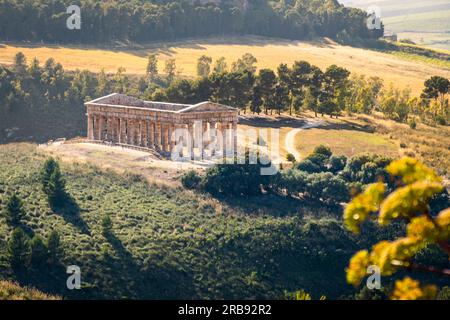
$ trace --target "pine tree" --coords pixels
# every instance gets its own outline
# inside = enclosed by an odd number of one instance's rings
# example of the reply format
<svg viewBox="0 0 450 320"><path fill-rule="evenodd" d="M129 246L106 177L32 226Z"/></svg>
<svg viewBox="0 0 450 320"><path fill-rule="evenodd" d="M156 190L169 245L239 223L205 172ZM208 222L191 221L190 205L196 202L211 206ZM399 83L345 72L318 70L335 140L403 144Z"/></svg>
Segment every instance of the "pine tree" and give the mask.
<svg viewBox="0 0 450 320"><path fill-rule="evenodd" d="M44 164L44 165L41 171L41 177L42 189L44 193L48 194L48 187L50 178L58 164L53 158L49 158Z"/></svg>
<svg viewBox="0 0 450 320"><path fill-rule="evenodd" d="M6 217L7 223L11 226L16 227L20 225L21 221L24 217L25 214L23 208L23 204L20 198L14 194L7 200L6 207Z"/></svg>
<svg viewBox="0 0 450 320"><path fill-rule="evenodd" d="M9 259L12 268L17 270L24 269L28 266L29 261L30 249L29 238L21 228L16 228L12 233L11 237L8 243L8 249L7 247Z"/></svg>
<svg viewBox="0 0 450 320"><path fill-rule="evenodd" d="M59 234L55 231L52 231L49 236L47 241L48 257L48 261L52 264L53 264L57 263L62 255L62 250L60 242L60 238Z"/></svg>
<svg viewBox="0 0 450 320"><path fill-rule="evenodd" d="M41 266L46 263L48 256L48 251L47 247L40 236L35 236L31 239L30 243L31 257L30 255L31 264L34 266Z"/></svg>
<svg viewBox="0 0 450 320"><path fill-rule="evenodd" d="M101 226L102 224L102 232L103 236L107 237L111 235L112 229L112 221L109 214L106 214L102 219Z"/></svg>
<svg viewBox="0 0 450 320"><path fill-rule="evenodd" d="M65 182L60 171L59 165L56 165L53 172L50 177L48 182L47 193L49 203L52 208L59 207L63 205L66 199Z"/></svg>

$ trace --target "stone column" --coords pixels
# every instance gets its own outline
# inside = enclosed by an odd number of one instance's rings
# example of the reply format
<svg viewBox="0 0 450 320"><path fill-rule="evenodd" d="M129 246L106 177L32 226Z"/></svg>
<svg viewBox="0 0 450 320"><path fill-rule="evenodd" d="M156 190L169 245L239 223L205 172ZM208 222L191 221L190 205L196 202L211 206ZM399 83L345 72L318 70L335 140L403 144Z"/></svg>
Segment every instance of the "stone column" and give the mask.
<svg viewBox="0 0 450 320"><path fill-rule="evenodd" d="M155 125L154 121L149 121L148 123L149 129L149 133L148 146L151 148L155 148Z"/></svg>
<svg viewBox="0 0 450 320"><path fill-rule="evenodd" d="M113 118L109 116L109 117L106 118L106 140L110 142L114 141L113 140Z"/></svg>
<svg viewBox="0 0 450 320"><path fill-rule="evenodd" d="M227 153L227 148L228 142L227 135L228 123L226 122L222 122L221 121L220 126L222 137L223 156L226 157Z"/></svg>
<svg viewBox="0 0 450 320"><path fill-rule="evenodd" d="M238 142L237 129L237 121L233 121L232 124L232 138L234 151L234 155L237 155Z"/></svg>
<svg viewBox="0 0 450 320"><path fill-rule="evenodd" d="M194 160L194 140L195 138L194 133L195 135L194 128L194 124L191 122L190 121L188 125L188 129L189 135L187 141L188 152L191 158L191 160Z"/></svg>
<svg viewBox="0 0 450 320"><path fill-rule="evenodd" d="M100 140L98 139L99 129L98 130L99 123L99 119L97 115L94 115L93 118L94 118L93 120L94 124L93 133L93 139L96 140Z"/></svg>
<svg viewBox="0 0 450 320"><path fill-rule="evenodd" d="M168 130L169 132L169 128L168 124L163 124L162 127L162 150L163 152L167 152L168 150L169 137Z"/></svg>
<svg viewBox="0 0 450 320"><path fill-rule="evenodd" d="M132 145L134 145L135 141L135 124L134 120L129 119L127 122L127 144Z"/></svg>
<svg viewBox="0 0 450 320"><path fill-rule="evenodd" d="M141 120L140 125L141 123L141 146L143 147L147 147L148 143L147 123L147 121L145 120Z"/></svg>
<svg viewBox="0 0 450 320"><path fill-rule="evenodd" d="M120 119L121 118L117 117L115 119L115 128L114 141L117 143L119 143L121 131L120 126Z"/></svg>
<svg viewBox="0 0 450 320"><path fill-rule="evenodd" d="M162 127L161 122L156 122L155 129L155 149L159 151L161 150L162 145L161 141L162 135Z"/></svg>
<svg viewBox="0 0 450 320"><path fill-rule="evenodd" d="M120 144L125 144L127 143L126 132L126 119L122 118L119 118L119 128L118 139Z"/></svg>
<svg viewBox="0 0 450 320"><path fill-rule="evenodd" d="M88 124L87 129L87 137L89 140L93 140L94 138L94 133L93 116L90 114L88 114L87 117Z"/></svg>
<svg viewBox="0 0 450 320"><path fill-rule="evenodd" d="M210 138L210 144L212 145L211 152L211 156L214 156L217 146L217 135L216 126L216 122L212 121L211 123L210 121L210 135L209 140Z"/></svg>
<svg viewBox="0 0 450 320"><path fill-rule="evenodd" d="M169 126L169 150L167 150L171 153L173 150L175 146L175 130L176 128L174 124L172 122Z"/></svg>
<svg viewBox="0 0 450 320"><path fill-rule="evenodd" d="M103 141L105 140L105 117L103 116L99 116L99 118L98 123L99 121L98 128L98 140Z"/></svg>
<svg viewBox="0 0 450 320"><path fill-rule="evenodd" d="M208 134L208 122L204 121L202 123L201 141L200 146L201 144L201 156L203 160L206 156L206 150L208 146L209 140L210 140L207 134Z"/></svg>

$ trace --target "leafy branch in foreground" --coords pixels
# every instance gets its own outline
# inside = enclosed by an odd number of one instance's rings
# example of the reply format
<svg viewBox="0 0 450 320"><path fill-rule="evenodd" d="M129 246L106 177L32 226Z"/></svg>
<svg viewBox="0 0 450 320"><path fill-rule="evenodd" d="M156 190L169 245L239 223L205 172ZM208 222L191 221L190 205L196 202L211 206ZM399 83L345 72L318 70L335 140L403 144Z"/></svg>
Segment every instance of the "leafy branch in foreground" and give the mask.
<svg viewBox="0 0 450 320"><path fill-rule="evenodd" d="M392 241L382 241L374 245L371 250L363 250L356 253L351 259L346 271L348 283L358 287L366 274L367 266L376 265L380 268L381 275L390 276L400 270L408 270L435 273L450 277L450 269L439 269L433 266L427 266L417 265L413 260L417 253L429 245L435 244L450 257L450 208L443 210L436 216L432 216L429 206L429 201L436 195L444 191L441 178L432 170L415 159L406 157L392 163L385 169L394 178L398 187L385 198L386 188L381 182L370 185L363 193L354 198L344 211L344 223L347 229L355 233L359 233L361 225L370 218L375 218L380 225L384 226L395 220L403 220L407 222L406 236ZM421 286L419 282L407 277L400 281L396 281L394 290L390 299L410 300L421 299L433 299L438 291L435 285Z"/></svg>

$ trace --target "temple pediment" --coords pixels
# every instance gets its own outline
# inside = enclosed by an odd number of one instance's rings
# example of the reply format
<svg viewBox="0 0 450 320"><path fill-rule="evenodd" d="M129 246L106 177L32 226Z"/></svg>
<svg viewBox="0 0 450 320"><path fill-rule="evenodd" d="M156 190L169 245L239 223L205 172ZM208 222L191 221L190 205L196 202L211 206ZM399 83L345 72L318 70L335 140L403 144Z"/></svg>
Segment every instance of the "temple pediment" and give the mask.
<svg viewBox="0 0 450 320"><path fill-rule="evenodd" d="M209 101L202 102L195 104L184 104L163 102L151 101L146 101L123 94L114 93L109 95L95 99L86 103L87 106L92 105L100 105L119 108L142 108L161 112L178 113L212 112L234 112L238 109L224 105Z"/></svg>

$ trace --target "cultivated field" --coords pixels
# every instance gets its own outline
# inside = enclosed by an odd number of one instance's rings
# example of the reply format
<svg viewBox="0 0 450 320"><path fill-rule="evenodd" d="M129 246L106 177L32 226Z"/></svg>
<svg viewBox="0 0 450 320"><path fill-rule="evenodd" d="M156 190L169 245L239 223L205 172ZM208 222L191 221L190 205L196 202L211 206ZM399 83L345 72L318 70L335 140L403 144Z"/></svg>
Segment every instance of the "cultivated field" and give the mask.
<svg viewBox="0 0 450 320"><path fill-rule="evenodd" d="M11 64L16 53L21 51L30 59L36 57L42 62L51 57L62 64L67 70L86 69L97 72L102 69L110 73L116 72L119 66L125 67L127 74L144 74L147 62L146 58L149 53L157 53L160 59L159 64L160 73L164 70L164 63L167 59L176 58L178 73L190 77L196 76L196 61L202 55L209 55L215 60L222 56L226 57L229 66L234 61L246 53L252 53L258 60L258 68L275 68L282 62L290 64L297 60L306 60L324 69L332 64L337 64L346 68L353 72L370 76L378 76L382 78L388 83L392 82L399 87L410 86L417 95L422 90L423 82L432 75L439 75L450 78L450 69L422 61L414 61L384 53L377 52L346 46L341 46L328 40L312 42L304 42L256 37L248 37L232 38L222 38L166 43L157 43L138 47L106 48L102 49L94 47L78 46L56 46L9 44L0 44L0 64Z"/></svg>

